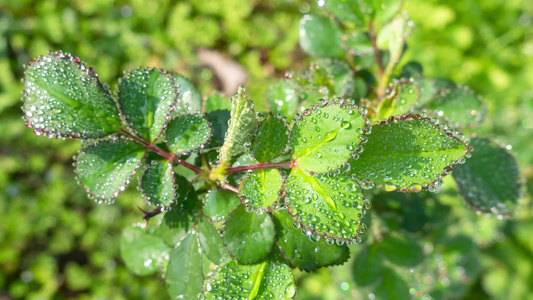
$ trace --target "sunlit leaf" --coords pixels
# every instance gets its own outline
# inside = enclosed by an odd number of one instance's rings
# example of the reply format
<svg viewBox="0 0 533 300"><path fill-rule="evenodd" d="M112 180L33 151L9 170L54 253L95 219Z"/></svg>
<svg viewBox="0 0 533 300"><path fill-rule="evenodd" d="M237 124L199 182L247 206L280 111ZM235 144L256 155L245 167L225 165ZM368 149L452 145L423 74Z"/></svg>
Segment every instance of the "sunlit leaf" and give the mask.
<svg viewBox="0 0 533 300"><path fill-rule="evenodd" d="M160 70L152 69L135 69L126 74L120 81L118 94L119 98L120 107L128 123L135 132L148 141L155 141L161 134L167 123L170 118L171 113L174 109L181 110L181 104L178 105L178 89L174 79L171 75Z"/></svg>
<svg viewBox="0 0 533 300"><path fill-rule="evenodd" d="M230 257L223 242L221 235L213 224L209 220L202 216L198 224L198 237L202 250L213 263L220 265L229 259Z"/></svg>
<svg viewBox="0 0 533 300"><path fill-rule="evenodd" d="M315 90L319 91L322 96L326 98L337 97L345 97L350 96L354 88L354 73L350 66L341 60L325 58L312 62L309 69L306 77L309 83Z"/></svg>
<svg viewBox="0 0 533 300"><path fill-rule="evenodd" d="M325 3L328 10L338 19L344 23L352 27L361 27L365 26L365 17L361 10L360 5L358 1L334 0L326 0Z"/></svg>
<svg viewBox="0 0 533 300"><path fill-rule="evenodd" d="M106 87L102 85L92 68L88 68L75 57L61 53L36 58L26 70L24 80L23 108L27 126L33 128L35 133L58 137L91 138L101 137L119 131L121 124L118 116L116 104L110 95Z"/></svg>
<svg viewBox="0 0 533 300"><path fill-rule="evenodd" d="M165 263L168 259L172 249L167 245L164 242L157 227L150 226L145 233L145 230L144 224L133 224L133 226L127 227L123 230L120 242L120 255L126 266L133 273L143 276L152 274L157 271L163 269Z"/></svg>
<svg viewBox="0 0 533 300"><path fill-rule="evenodd" d="M291 215L285 210L278 210L273 214L277 233L277 243L283 256L286 258L291 265L305 271L312 271L318 268L328 266L339 265L345 262L349 257L349 250L347 245L339 246L334 243L328 243L325 239L321 239L315 242L311 240L309 236L303 234L301 230L294 227L294 221Z"/></svg>
<svg viewBox="0 0 533 300"><path fill-rule="evenodd" d="M266 102L272 112L279 113L283 116L287 118L292 118L295 113L298 106L300 92L298 86L294 82L286 80L281 81L277 81L271 84L268 88L266 95Z"/></svg>
<svg viewBox="0 0 533 300"><path fill-rule="evenodd" d="M203 279L201 255L197 238L197 234L193 231L192 231L180 241L174 249L170 257L165 278L168 293L172 299L197 299L203 292Z"/></svg>
<svg viewBox="0 0 533 300"><path fill-rule="evenodd" d="M202 103L202 98L200 93L194 85L194 84L184 77L178 74L174 75L175 80L178 85L179 93L178 97L179 101L182 105L181 109L183 113L191 113L189 112L198 113L201 111ZM176 111L177 114L180 111Z"/></svg>
<svg viewBox="0 0 533 300"><path fill-rule="evenodd" d="M214 222L220 221L226 218L235 208L240 202L238 196L234 193L230 191L224 190L212 190L207 193L203 202L203 213Z"/></svg>
<svg viewBox="0 0 533 300"><path fill-rule="evenodd" d="M503 148L499 146L487 139L475 137L471 140L470 145L475 148L471 158L467 159L465 164L455 166L453 172L453 176L458 185L459 191L466 201L476 209L481 211L504 215L511 214L515 206L520 195L520 179L517 164L513 156Z"/></svg>
<svg viewBox="0 0 533 300"><path fill-rule="evenodd" d="M260 125L255 132L252 141L251 149L250 150L252 155L260 162L267 162L281 155L287 144L288 138L288 130L283 121L270 113L265 120Z"/></svg>
<svg viewBox="0 0 533 300"><path fill-rule="evenodd" d="M206 114L212 112L220 110L228 110L228 112L231 108L231 104L230 100L225 97L224 97L217 93L217 94L210 95L204 102L204 111Z"/></svg>
<svg viewBox="0 0 533 300"><path fill-rule="evenodd" d="M290 141L293 151L293 158L301 169L320 173L327 172L338 168L350 158L361 141L366 120L365 116L360 114L357 107L353 106L342 106L338 104L329 104L324 106L305 112L300 120L297 122L292 131Z"/></svg>
<svg viewBox="0 0 533 300"><path fill-rule="evenodd" d="M376 119L379 120L393 116L402 115L413 111L414 107L418 104L418 101L420 97L420 89L415 83L408 81L398 81L391 89L391 93L386 97L382 100L378 106L378 111Z"/></svg>
<svg viewBox="0 0 533 300"><path fill-rule="evenodd" d="M485 108L479 95L475 94L472 90L467 87L457 87L455 88L443 89L436 96L426 107L429 111L435 112L436 115L445 119L450 127L458 128L471 127L481 122L485 114Z"/></svg>
<svg viewBox="0 0 533 300"><path fill-rule="evenodd" d="M258 122L254 109L253 110L254 104L247 96L243 87L240 87L237 93L234 94L231 101L232 106L231 113L231 117L229 127L226 133L224 143L220 149L218 158L219 162L218 170L213 172L214 175L218 172L222 172L231 163L231 159L245 151L244 144L250 142L253 133L257 126Z"/></svg>
<svg viewBox="0 0 533 300"><path fill-rule="evenodd" d="M142 176L140 188L145 199L150 203L159 206L161 205L166 206L177 203L177 199L173 168L172 164L168 161L154 161L146 170Z"/></svg>
<svg viewBox="0 0 533 300"><path fill-rule="evenodd" d="M167 146L172 153L181 154L185 154L190 152L199 148L203 148L204 146L210 139L212 130L209 125L208 121L200 115L181 115L171 120L166 131Z"/></svg>
<svg viewBox="0 0 533 300"><path fill-rule="evenodd" d="M304 15L300 21L299 37L300 45L305 52L313 56L324 57L341 57L344 53L340 43L342 32L337 24L332 20L326 17L309 15Z"/></svg>
<svg viewBox="0 0 533 300"><path fill-rule="evenodd" d="M351 161L351 172L359 179L367 183L372 183L389 191L398 190L415 192L430 188L438 188L442 183L440 178L449 172L453 166L467 154L469 150L464 142L452 134L444 130L428 119L415 115L407 115L400 117L392 118L372 126L371 133L366 135L367 142L363 144L358 153L358 158Z"/></svg>
<svg viewBox="0 0 533 300"><path fill-rule="evenodd" d="M242 200L245 205L257 208L265 209L273 205L279 198L279 194L283 183L283 179L280 173L277 169L262 169L246 175L241 184L240 188L241 194L244 198Z"/></svg>
<svg viewBox="0 0 533 300"><path fill-rule="evenodd" d="M280 262L276 259L271 258L261 263L252 265L242 265L233 260L225 264L221 269L211 280L207 281L205 295L207 299L293 299L296 289L293 276L290 267L284 263Z"/></svg>
<svg viewBox="0 0 533 300"><path fill-rule="evenodd" d="M100 200L109 200L117 197L119 192L123 191L128 184L131 177L139 166L146 151L142 146L131 141L121 139L117 140L109 140L96 143L81 150L77 157L76 166L76 171L81 182L90 196Z"/></svg>
<svg viewBox="0 0 533 300"><path fill-rule="evenodd" d="M319 174L313 175L294 167L286 181L286 202L293 218L304 227L303 231L322 237L340 240L356 240L361 227L364 214L365 204L361 188L345 171L338 170L328 174Z"/></svg>
<svg viewBox="0 0 533 300"><path fill-rule="evenodd" d="M272 218L267 212L260 215L255 213L250 213L246 211L243 204L235 209L224 224L223 237L228 249L230 253L239 263L246 264L256 263L264 259L271 251L274 244L275 236L275 230Z"/></svg>

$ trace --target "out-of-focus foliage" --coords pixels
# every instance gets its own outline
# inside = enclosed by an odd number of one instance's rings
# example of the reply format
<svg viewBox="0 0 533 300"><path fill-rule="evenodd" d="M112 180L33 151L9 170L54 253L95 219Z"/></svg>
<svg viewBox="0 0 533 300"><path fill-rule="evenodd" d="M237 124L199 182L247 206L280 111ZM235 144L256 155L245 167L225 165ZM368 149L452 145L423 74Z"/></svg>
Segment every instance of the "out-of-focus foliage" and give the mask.
<svg viewBox="0 0 533 300"><path fill-rule="evenodd" d="M159 278L140 278L128 272L118 256L120 231L143 216L135 207L144 203L137 192L126 190L114 205L99 205L89 200L72 177L72 157L80 146L75 141L59 142L35 138L20 120L20 95L23 64L48 51L59 49L77 54L96 69L103 83L119 78L123 72L139 65L161 68L183 74L199 87L203 95L209 95L217 85L213 72L200 66L196 53L199 47L214 48L243 65L250 75L249 93L260 112L269 77L281 76L288 70L297 71L307 64L298 46L298 29L301 13L320 10L316 2L296 1L197 0L185 1L99 1L7 0L0 4L0 209L0 297L38 299L165 299L164 281ZM439 194L375 193L372 213L364 220L373 226L360 245L351 245L351 260L342 267L322 269L314 273L295 272L299 299L383 299L388 297L386 290L407 288L408 293L397 297L472 299L491 297L497 299L522 299L532 296L533 263L531 191L533 187L533 11L533 2L525 0L452 0L407 0L404 7L416 24L399 67L412 60L420 62L427 77L440 77L466 84L485 97L488 115L478 132L512 148L525 182L525 192L512 219L499 220L496 216L478 215L460 199L448 175ZM361 281L355 271L359 255L368 255L367 267L377 258L372 282ZM412 269L395 259L394 253L402 257L412 255ZM415 255L403 249L415 249Z"/></svg>

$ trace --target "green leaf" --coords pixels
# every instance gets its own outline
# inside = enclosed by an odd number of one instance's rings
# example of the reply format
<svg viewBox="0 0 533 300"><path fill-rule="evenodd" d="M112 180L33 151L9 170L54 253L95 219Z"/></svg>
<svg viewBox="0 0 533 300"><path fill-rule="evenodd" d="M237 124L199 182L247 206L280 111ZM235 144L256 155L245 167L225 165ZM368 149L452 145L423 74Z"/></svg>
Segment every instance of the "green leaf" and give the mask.
<svg viewBox="0 0 533 300"><path fill-rule="evenodd" d="M231 163L231 159L245 151L244 144L249 142L251 140L253 133L257 126L258 122L254 109L253 110L254 104L246 95L244 87L240 87L237 93L235 93L231 101L232 106L231 113L231 117L229 127L226 133L224 143L220 149L218 158L219 162L217 169L212 172L213 176L218 176L223 173L227 167Z"/></svg>
<svg viewBox="0 0 533 300"><path fill-rule="evenodd" d="M167 123L174 108L181 112L181 104L178 103L178 89L173 77L169 74L160 70L152 69L135 69L126 74L120 81L118 94L119 98L120 107L125 116L128 123L135 132L148 141L152 142L159 138Z"/></svg>
<svg viewBox="0 0 533 300"><path fill-rule="evenodd" d="M388 234L382 241L379 245L383 252L386 258L391 262L399 266L410 267L408 268L414 267L421 263L424 259L424 254L421 248L415 240L405 235L395 234Z"/></svg>
<svg viewBox="0 0 533 300"><path fill-rule="evenodd" d="M251 154L260 162L267 162L281 155L287 144L288 138L288 130L283 121L270 113L264 121L259 126L255 132L253 137L251 149Z"/></svg>
<svg viewBox="0 0 533 300"><path fill-rule="evenodd" d="M152 205L163 206L175 205L177 201L177 197L175 189L175 184L173 167L170 162L165 160L166 161L153 161L145 171L142 177L140 186L143 197Z"/></svg>
<svg viewBox="0 0 533 300"><path fill-rule="evenodd" d="M294 277L289 266L275 259L270 259L261 263L253 265L242 265L233 260L225 264L221 269L211 280L207 282L205 295L207 299L293 299L295 294L295 288Z"/></svg>
<svg viewBox="0 0 533 300"><path fill-rule="evenodd" d="M201 255L197 238L197 234L193 231L192 231L180 241L175 248L170 257L165 278L168 293L172 299L197 299L203 292L203 279Z"/></svg>
<svg viewBox="0 0 533 300"><path fill-rule="evenodd" d="M491 211L496 214L506 215L512 213L520 195L520 179L517 164L513 156L504 149L487 139L475 137L471 140L470 145L476 150L472 153L472 157L466 160L466 163L455 166L453 172L453 176L458 185L459 191L466 201L476 209L485 212Z"/></svg>
<svg viewBox="0 0 533 300"><path fill-rule="evenodd" d="M423 69L422 65L418 62L414 61L410 61L403 66L400 72L402 77L407 78L413 78L413 80L415 76L423 76Z"/></svg>
<svg viewBox="0 0 533 300"><path fill-rule="evenodd" d="M33 128L37 135L44 134L48 136L79 138L97 138L119 131L121 126L115 102L111 97L106 87L102 85L92 68L88 68L75 57L60 52L47 56L38 57L26 70L24 79L23 108L27 126Z"/></svg>
<svg viewBox="0 0 533 300"><path fill-rule="evenodd" d="M274 224L271 217L268 213L260 214L246 212L245 205L241 205L236 208L225 222L223 237L229 252L239 263L246 264L251 264L256 263L264 259L271 251L274 244L275 234Z"/></svg>
<svg viewBox="0 0 533 300"><path fill-rule="evenodd" d="M373 126L370 133L366 135L367 142L358 150L359 157L350 162L352 173L359 179L369 184L374 184L388 191L396 190L417 192L422 190L438 188L442 184L441 177L447 174L456 163L469 152L468 147L462 140L441 128L427 118L423 118L418 115L406 115L401 117L391 118Z"/></svg>
<svg viewBox="0 0 533 300"><path fill-rule="evenodd" d="M469 87L457 87L456 88L444 89L426 106L426 109L433 112L438 116L443 118L447 121L448 125L454 128L460 128L471 127L481 122L485 114L485 108L479 95L475 94Z"/></svg>
<svg viewBox="0 0 533 300"><path fill-rule="evenodd" d="M209 220L205 218L201 218L198 224L198 237L202 250L213 263L220 265L227 261L230 257L223 242L221 235L213 224Z"/></svg>
<svg viewBox="0 0 533 300"><path fill-rule="evenodd" d="M342 32L338 25L332 20L326 17L309 15L305 15L300 19L299 38L300 46L305 52L312 56L325 57L340 57L345 53L341 46L341 38Z"/></svg>
<svg viewBox="0 0 533 300"><path fill-rule="evenodd" d="M281 80L273 83L269 85L266 95L266 103L273 113L278 113L287 118L291 119L296 112L298 106L300 93L299 88L293 81L285 80Z"/></svg>
<svg viewBox="0 0 533 300"><path fill-rule="evenodd" d="M212 112L220 110L228 110L228 112L231 108L231 104L230 100L225 97L224 97L217 93L210 96L204 101L204 110L206 114Z"/></svg>
<svg viewBox="0 0 533 300"><path fill-rule="evenodd" d="M277 234L277 243L282 254L292 266L297 267L301 270L312 271L318 268L328 266L339 265L347 261L349 257L349 248L345 245L339 246L333 243L329 244L325 239L321 239L315 242L311 240L309 236L303 234L301 230L294 227L294 220L285 208L284 210L276 210L273 215Z"/></svg>
<svg viewBox="0 0 533 300"><path fill-rule="evenodd" d="M338 168L350 158L361 141L363 130L367 121L365 116L360 114L357 107L349 106L343 106L333 103L305 112L298 122L294 125L291 135L290 141L293 151L293 158L301 169L320 173L327 172Z"/></svg>
<svg viewBox="0 0 533 300"><path fill-rule="evenodd" d="M227 190L211 190L206 194L203 205L203 212L205 216L216 222L220 221L226 218L235 208L240 202L237 194Z"/></svg>
<svg viewBox="0 0 533 300"><path fill-rule="evenodd" d="M382 277L384 266L383 262L384 258L383 252L379 248L376 244L370 244L361 249L356 255L352 268L352 272L354 280L357 284L359 286L363 287L368 286L378 281Z"/></svg>
<svg viewBox="0 0 533 300"><path fill-rule="evenodd" d="M174 173L175 186L176 186L177 205L171 206L171 209L166 212L160 225L161 234L165 242L169 245L173 247L190 231L197 220L199 216L199 211L201 207L197 197L196 192L189 181L182 176Z"/></svg>
<svg viewBox="0 0 533 300"><path fill-rule="evenodd" d="M223 145L224 141L225 135L228 129L228 123L230 119L230 111L226 110L217 110L206 114L205 116L208 121L211 125L213 129L212 138L209 144L210 147L219 147Z"/></svg>
<svg viewBox="0 0 533 300"><path fill-rule="evenodd" d="M381 282L375 289L376 293L376 299L391 300L407 300L411 299L409 292L409 287L405 281L393 270L389 268L385 268L383 274L383 278Z"/></svg>
<svg viewBox="0 0 533 300"><path fill-rule="evenodd" d="M420 88L415 84L409 81L402 80L395 83L390 94L382 100L378 106L377 115L376 120L381 120L387 118L391 116L402 115L413 111L413 110L417 104L420 97Z"/></svg>
<svg viewBox="0 0 533 300"><path fill-rule="evenodd" d="M361 11L360 5L358 1L334 0L326 0L325 3L327 8L334 16L345 24L351 27L362 27L366 25L365 17Z"/></svg>
<svg viewBox="0 0 533 300"><path fill-rule="evenodd" d="M141 163L146 151L142 146L131 141L122 139L99 142L82 149L78 155L76 165L76 171L81 182L90 196L98 200L108 200L116 198L121 191L129 184L129 180Z"/></svg>
<svg viewBox="0 0 533 300"><path fill-rule="evenodd" d="M430 78L418 77L420 78L415 78L414 82L418 84L420 87L421 92L421 96L419 100L419 106L422 107L426 106L427 104L437 97L437 96L443 89L452 88L456 88L455 84L451 81L446 79L438 78Z"/></svg>
<svg viewBox="0 0 533 300"><path fill-rule="evenodd" d="M166 131L166 139L168 148L172 153L181 155L190 153L190 152L199 148L201 149L210 139L212 130L208 122L205 118L198 114L199 115L181 115L171 120Z"/></svg>
<svg viewBox="0 0 533 300"><path fill-rule="evenodd" d="M158 270L162 270L168 258L171 251L171 248L165 244L159 233L159 229L155 227L149 227L147 231L145 231L145 225L140 223L126 228L123 230L120 242L120 255L126 266L130 271L138 275L144 276L152 274Z"/></svg>
<svg viewBox="0 0 533 300"><path fill-rule="evenodd" d="M178 98L180 103L184 105L181 109L181 112L186 113L191 113L189 112L198 113L201 111L202 103L202 97L200 93L194 85L193 83L192 83L184 77L178 74L174 75L175 80L178 85L179 93Z"/></svg>
<svg viewBox="0 0 533 300"><path fill-rule="evenodd" d="M361 229L365 203L361 189L357 182L351 179L345 170L338 170L328 174L318 174L312 175L298 168L293 168L286 182L286 202L293 218L304 227L303 231L309 234L313 234L317 237L325 237L336 239L340 242L344 240L351 241L357 240L358 233Z"/></svg>
<svg viewBox="0 0 533 300"><path fill-rule="evenodd" d="M260 169L262 170L257 170L252 173L246 175L241 184L240 188L241 194L245 199L240 200L246 205L255 208L266 209L273 205L280 198L279 194L283 183L283 179L280 173L277 169Z"/></svg>
<svg viewBox="0 0 533 300"><path fill-rule="evenodd" d="M374 48L371 41L368 32L355 31L345 34L342 39L343 43L342 45L345 50L350 54L354 56L354 64L356 67L356 69L366 69L372 67L376 61L374 53Z"/></svg>
<svg viewBox="0 0 533 300"><path fill-rule="evenodd" d="M341 60L325 58L312 62L309 69L306 77L310 84L315 90L319 91L322 96L326 98L351 96L354 88L354 73L350 66Z"/></svg>

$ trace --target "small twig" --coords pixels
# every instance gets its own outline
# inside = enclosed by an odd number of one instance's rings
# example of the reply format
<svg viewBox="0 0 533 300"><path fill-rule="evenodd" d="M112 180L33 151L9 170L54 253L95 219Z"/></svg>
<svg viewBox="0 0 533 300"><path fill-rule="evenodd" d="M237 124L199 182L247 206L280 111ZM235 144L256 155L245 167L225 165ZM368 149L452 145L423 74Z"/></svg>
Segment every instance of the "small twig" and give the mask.
<svg viewBox="0 0 533 300"><path fill-rule="evenodd" d="M145 221L145 232L147 231L148 223L151 218L160 214L163 210L159 207L153 210L147 212L139 207L138 208L143 214L143 218Z"/></svg>
<svg viewBox="0 0 533 300"><path fill-rule="evenodd" d="M231 168L226 169L225 175L230 174L255 170L273 168L292 168L293 166L293 162L291 161L286 161L288 162L268 163L262 163L254 164L243 166Z"/></svg>
<svg viewBox="0 0 533 300"><path fill-rule="evenodd" d="M378 66L378 85L377 96L381 98L384 94L384 90L380 88L378 88L383 86L384 69L383 64L378 46L377 46L375 29L374 28L374 22L370 20L369 25L369 35L374 51L375 58Z"/></svg>
<svg viewBox="0 0 533 300"><path fill-rule="evenodd" d="M238 194L239 194L239 190L238 188L228 184L225 183L221 185L221 188L224 189L234 192Z"/></svg>

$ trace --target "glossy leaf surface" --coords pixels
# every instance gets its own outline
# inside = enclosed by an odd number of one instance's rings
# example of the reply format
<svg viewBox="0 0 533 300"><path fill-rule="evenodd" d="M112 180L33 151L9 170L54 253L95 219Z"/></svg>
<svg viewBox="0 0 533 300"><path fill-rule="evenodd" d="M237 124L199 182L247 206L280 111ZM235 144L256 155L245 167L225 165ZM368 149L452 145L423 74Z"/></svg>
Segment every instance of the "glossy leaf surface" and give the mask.
<svg viewBox="0 0 533 300"><path fill-rule="evenodd" d="M237 93L234 94L231 101L231 117L229 127L226 133L224 143L219 150L219 163L221 168L226 168L232 158L239 154L243 153L245 150L244 144L250 141L254 131L257 126L258 122L254 109L253 110L254 104L247 96L243 87L240 87Z"/></svg>
<svg viewBox="0 0 533 300"><path fill-rule="evenodd" d="M172 204L176 204L177 200L175 185L173 166L169 161L154 161L145 171L142 177L140 188L145 199L156 206L167 206Z"/></svg>
<svg viewBox="0 0 533 300"><path fill-rule="evenodd" d="M436 115L445 119L450 127L458 128L471 127L481 122L485 114L485 108L479 95L467 87L454 87L456 88L444 89L428 104L426 108L431 111L435 112Z"/></svg>
<svg viewBox="0 0 533 300"><path fill-rule="evenodd" d="M287 144L288 138L288 130L283 121L271 114L270 114L260 125L255 132L253 137L251 149L251 154L260 162L267 162L281 155Z"/></svg>
<svg viewBox="0 0 533 300"><path fill-rule="evenodd" d="M209 220L203 217L199 220L198 227L198 239L200 243L202 251L206 254L209 259L210 260L217 265L221 265L230 258L222 239L221 235L213 224Z"/></svg>
<svg viewBox="0 0 533 300"><path fill-rule="evenodd" d="M487 139L475 137L471 140L470 145L474 147L474 151L471 158L467 159L465 164L454 167L453 176L459 188L460 193L468 203L478 210L506 215L512 213L520 195L520 181L517 163L512 155L504 149Z"/></svg>
<svg viewBox="0 0 533 300"><path fill-rule="evenodd" d="M224 219L234 210L236 206L240 204L238 196L234 193L230 191L224 190L211 190L206 194L204 201L203 213L214 222L220 221Z"/></svg>
<svg viewBox="0 0 533 300"><path fill-rule="evenodd" d="M173 110L176 109L181 110L182 105L178 105L178 90L174 78L169 74L160 70L152 69L135 69L126 74L121 80L119 86L119 99L120 107L128 123L135 132L148 141L154 141L160 136L168 121Z"/></svg>
<svg viewBox="0 0 533 300"><path fill-rule="evenodd" d="M277 210L274 214L274 218L277 234L277 243L284 258L294 267L307 271L312 271L318 268L328 266L339 265L345 262L349 257L349 250L346 245L340 246L327 243L325 239L321 239L315 242L312 241L309 236L303 234L301 230L294 227L294 221L291 215L285 210Z"/></svg>
<svg viewBox="0 0 533 300"><path fill-rule="evenodd" d="M274 244L275 236L275 230L273 221L270 215L266 213L260 215L255 213L250 213L246 211L243 204L235 209L224 224L224 230L223 237L229 252L239 263L248 264L257 263L266 257L271 251Z"/></svg>
<svg viewBox="0 0 533 300"><path fill-rule="evenodd" d="M178 97L179 101L182 105L181 110L184 113L190 112L197 113L201 112L202 102L202 97L200 93L193 83L184 77L178 74L173 76L178 86L179 93ZM181 111L176 111L177 113Z"/></svg>
<svg viewBox="0 0 533 300"><path fill-rule="evenodd" d="M283 183L283 179L280 173L277 169L264 169L260 170L257 170L252 173L247 174L243 180L240 187L241 195L245 198L241 200L245 205L263 209L271 206L280 198L279 194Z"/></svg>
<svg viewBox="0 0 533 300"><path fill-rule="evenodd" d="M76 167L76 171L81 182L84 186L87 192L93 197L99 200L109 200L117 197L119 192L123 191L128 184L131 177L139 166L146 151L142 146L131 141L121 139L117 140L109 140L96 143L81 150L77 158Z"/></svg>
<svg viewBox="0 0 533 300"><path fill-rule="evenodd" d="M346 106L342 107L338 104L330 104L309 111L309 113L304 113L301 119L297 122L292 131L290 141L293 151L293 160L295 160L300 168L309 172L324 173L338 168L344 163L350 159L356 148L361 141L366 120L364 116L360 114L356 107Z"/></svg>
<svg viewBox="0 0 533 300"><path fill-rule="evenodd" d="M115 102L111 97L106 87L100 83L98 77L91 68L88 68L77 59L67 54L57 53L52 55L39 57L26 69L24 79L23 108L27 126L33 128L35 133L58 137L92 138L101 137L117 132L121 126Z"/></svg>
<svg viewBox="0 0 533 300"><path fill-rule="evenodd" d="M266 96L266 100L269 107L273 113L279 113L283 116L288 118L292 118L298 106L299 98L299 88L294 82L286 80L278 81L270 85L267 91Z"/></svg>
<svg viewBox="0 0 533 300"><path fill-rule="evenodd" d="M129 270L138 275L143 276L152 274L158 270L162 270L166 261L168 260L171 249L168 245L165 244L159 233L158 227L150 226L145 233L145 224L138 223L123 230L120 242L120 251L121 257Z"/></svg>
<svg viewBox="0 0 533 300"><path fill-rule="evenodd" d="M242 265L233 260L222 266L221 271L216 274L206 285L205 299L293 299L295 292L294 278L289 266L275 259L270 259L261 263L252 265Z"/></svg>
<svg viewBox="0 0 533 300"><path fill-rule="evenodd" d="M354 73L349 65L340 60L327 58L318 60L311 63L307 76L307 79L313 88L319 92L324 98L341 97L345 97L350 96L354 88Z"/></svg>
<svg viewBox="0 0 533 300"><path fill-rule="evenodd" d="M327 174L320 174L312 175L297 168L293 168L287 180L285 189L286 195L286 200L290 212L294 219L310 232L319 236L342 240L355 240L362 222L364 206L364 200L361 187L345 172L337 171Z"/></svg>
<svg viewBox="0 0 533 300"><path fill-rule="evenodd" d="M381 101L378 107L378 114L377 121L392 116L402 115L411 112L417 104L420 97L420 88L412 82L402 81L398 82L393 86L391 94L384 98L382 102Z"/></svg>
<svg viewBox="0 0 533 300"><path fill-rule="evenodd" d="M299 37L300 45L305 52L313 56L324 57L338 57L342 56L344 52L340 42L342 33L338 25L332 20L326 17L309 15L304 15L300 21Z"/></svg>
<svg viewBox="0 0 533 300"><path fill-rule="evenodd" d="M171 120L166 131L166 139L168 148L172 153L179 154L184 154L203 147L209 140L211 136L211 129L207 120L200 115L181 115Z"/></svg>
<svg viewBox="0 0 533 300"><path fill-rule="evenodd" d="M168 293L172 299L197 299L199 295L203 292L203 279L201 255L197 238L197 234L193 231L192 231L183 238L175 248L170 257L165 278Z"/></svg>
<svg viewBox="0 0 533 300"><path fill-rule="evenodd" d="M371 133L366 135L367 140L359 154L358 159L350 161L351 172L361 180L370 182L389 191L397 190L416 191L426 189L434 183L440 184L440 177L450 171L449 167L453 166L468 153L468 148L463 141L442 129L428 119L415 115L408 115L395 119L391 119L372 126Z"/></svg>

